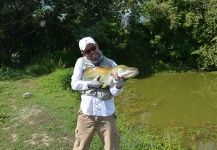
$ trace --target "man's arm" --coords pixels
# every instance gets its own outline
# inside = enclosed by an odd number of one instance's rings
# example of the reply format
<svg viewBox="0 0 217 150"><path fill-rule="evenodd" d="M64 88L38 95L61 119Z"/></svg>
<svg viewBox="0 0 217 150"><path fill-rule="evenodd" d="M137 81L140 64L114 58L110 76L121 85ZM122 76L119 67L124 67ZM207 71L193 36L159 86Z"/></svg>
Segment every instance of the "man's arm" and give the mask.
<svg viewBox="0 0 217 150"><path fill-rule="evenodd" d="M86 81L82 81L83 71L84 69L83 62L82 58L79 58L76 63L74 67L73 76L72 74L71 81L71 86L73 90L78 90L82 91L83 90L87 90L88 88L88 82Z"/></svg>

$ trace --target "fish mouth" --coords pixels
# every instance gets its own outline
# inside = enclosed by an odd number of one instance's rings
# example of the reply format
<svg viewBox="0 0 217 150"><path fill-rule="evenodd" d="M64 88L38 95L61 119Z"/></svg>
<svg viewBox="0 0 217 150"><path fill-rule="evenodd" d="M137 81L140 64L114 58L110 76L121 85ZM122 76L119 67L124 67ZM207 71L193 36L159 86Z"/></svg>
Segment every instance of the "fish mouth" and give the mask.
<svg viewBox="0 0 217 150"><path fill-rule="evenodd" d="M139 73L138 69L136 68L131 68L130 71L135 71Z"/></svg>
<svg viewBox="0 0 217 150"><path fill-rule="evenodd" d="M136 76L139 72L137 68L132 68L123 73L122 74L121 76L125 79L134 78L132 77Z"/></svg>

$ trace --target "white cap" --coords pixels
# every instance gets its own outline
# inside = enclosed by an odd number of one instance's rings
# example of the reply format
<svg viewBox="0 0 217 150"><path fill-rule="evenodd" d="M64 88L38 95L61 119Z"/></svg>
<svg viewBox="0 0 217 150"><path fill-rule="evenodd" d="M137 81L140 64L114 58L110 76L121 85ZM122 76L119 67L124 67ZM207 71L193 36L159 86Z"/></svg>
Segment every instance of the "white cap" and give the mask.
<svg viewBox="0 0 217 150"><path fill-rule="evenodd" d="M86 38L82 38L79 42L79 47L81 51L85 50L86 46L91 43L96 44L96 43L93 38L89 37L84 37Z"/></svg>

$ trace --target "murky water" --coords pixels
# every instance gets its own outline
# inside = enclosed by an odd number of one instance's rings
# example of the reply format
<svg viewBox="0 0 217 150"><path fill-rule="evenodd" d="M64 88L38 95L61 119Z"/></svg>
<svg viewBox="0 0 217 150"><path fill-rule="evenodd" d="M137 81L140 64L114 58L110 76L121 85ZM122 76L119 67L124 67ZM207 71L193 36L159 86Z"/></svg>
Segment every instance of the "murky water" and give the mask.
<svg viewBox="0 0 217 150"><path fill-rule="evenodd" d="M158 127L167 127L175 125L186 127L191 127L202 124L206 123L217 124L217 73L204 73L199 72L195 73L188 73L166 74L156 74L152 76L145 78L137 80L130 85L132 87L136 89L135 92L141 97L146 97L139 100L134 100L133 106L129 107L137 108L139 110L128 114L131 119L134 119L137 124L149 124Z"/></svg>

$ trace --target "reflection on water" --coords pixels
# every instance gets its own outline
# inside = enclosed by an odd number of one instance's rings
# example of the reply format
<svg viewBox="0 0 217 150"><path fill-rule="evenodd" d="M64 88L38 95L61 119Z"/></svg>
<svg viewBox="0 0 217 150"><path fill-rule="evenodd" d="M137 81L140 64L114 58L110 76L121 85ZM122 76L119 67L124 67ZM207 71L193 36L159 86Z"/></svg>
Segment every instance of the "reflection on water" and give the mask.
<svg viewBox="0 0 217 150"><path fill-rule="evenodd" d="M148 124L159 127L167 127L173 125L179 125L185 127L191 127L202 124L208 122L212 124L216 124L217 122L217 74L211 73L181 73L177 74L156 74L147 78L137 80L136 82L130 83L129 88L133 88L132 94L139 94L133 98L126 103L125 107L129 116L138 124ZM132 107L127 107L127 104L131 106Z"/></svg>

